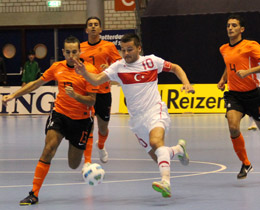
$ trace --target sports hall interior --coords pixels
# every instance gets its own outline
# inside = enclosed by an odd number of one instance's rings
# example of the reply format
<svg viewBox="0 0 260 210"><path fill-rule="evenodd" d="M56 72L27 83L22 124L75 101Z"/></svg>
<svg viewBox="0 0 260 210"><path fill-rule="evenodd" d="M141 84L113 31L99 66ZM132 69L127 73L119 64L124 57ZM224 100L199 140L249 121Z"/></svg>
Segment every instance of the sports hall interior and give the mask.
<svg viewBox="0 0 260 210"><path fill-rule="evenodd" d="M168 105L172 123L169 132L165 138L165 145L175 145L179 139L186 139L191 163L187 166L182 166L176 157L171 163L171 175L172 197L167 199L163 198L152 189L151 183L155 180L159 180L160 176L157 165L142 148L128 125L129 115L119 86L113 85L112 91L113 99L111 120L109 124L110 133L106 145L109 155L109 161L105 164L100 162L97 151L94 147L92 161L102 165L106 173L103 183L95 187L88 186L82 179L81 170L83 162L77 170L70 169L67 162L68 141L63 140L52 162L51 168L41 190L39 204L21 208L18 203L31 189L34 170L43 148L45 135L44 128L57 89L55 82L49 83L34 95L29 95L5 107L0 103L0 209L35 209L39 210L60 209L86 209L93 210L122 208L132 210L146 209L215 210L235 210L259 209L260 203L259 197L260 159L259 152L260 144L259 130L248 130L249 117L245 116L241 122L241 131L245 139L247 152L254 169L245 180L237 180L236 176L240 168L241 164L233 150L226 118L222 92L216 88L225 67L218 47L229 41L226 32L226 20L230 13L242 14L246 21L246 30L243 37L260 42L260 2L256 0L239 1L235 0L110 0L60 0L60 7L48 7L50 1L42 0L2 0L0 4L0 57L4 58L7 71L7 85L0 87L0 96L7 95L21 86L21 68L27 58L27 52L31 49L36 49L36 59L40 66L42 73L55 61L63 60L61 49L65 38L70 35L75 35L81 42L87 39L84 28L87 17L96 16L101 17L103 30L102 37L114 42L120 52L119 36L125 33L134 32L141 36L143 55L153 54L180 65L185 71L196 92L190 96L180 92L180 81L173 74L161 73L158 79L159 89L163 99ZM94 140L98 132L94 129Z"/></svg>

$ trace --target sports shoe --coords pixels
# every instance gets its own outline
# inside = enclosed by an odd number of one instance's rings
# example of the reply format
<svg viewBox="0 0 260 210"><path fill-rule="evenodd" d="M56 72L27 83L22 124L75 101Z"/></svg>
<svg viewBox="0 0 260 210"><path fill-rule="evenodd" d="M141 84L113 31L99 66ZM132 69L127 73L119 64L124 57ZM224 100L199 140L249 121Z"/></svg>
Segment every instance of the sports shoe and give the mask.
<svg viewBox="0 0 260 210"><path fill-rule="evenodd" d="M257 130L257 126L253 125L252 125L248 127L248 130Z"/></svg>
<svg viewBox="0 0 260 210"><path fill-rule="evenodd" d="M108 160L108 154L105 148L105 146L103 149L99 149L98 144L98 139L95 144L96 144L96 146L98 149L99 155L101 162L106 163Z"/></svg>
<svg viewBox="0 0 260 210"><path fill-rule="evenodd" d="M182 148L184 153L183 154L179 154L178 157L178 158L182 165L188 165L189 163L189 156L186 150L186 141L182 139L181 138L178 142L178 146L179 144Z"/></svg>
<svg viewBox="0 0 260 210"><path fill-rule="evenodd" d="M37 199L39 198L35 196L33 191L30 191L29 194L29 196L28 196L22 200L20 202L20 206L24 206L37 204L39 199Z"/></svg>
<svg viewBox="0 0 260 210"><path fill-rule="evenodd" d="M171 197L171 188L169 183L165 181L160 181L158 182L153 182L152 185L153 189L158 192L162 193L162 197L168 198L166 197Z"/></svg>
<svg viewBox="0 0 260 210"><path fill-rule="evenodd" d="M237 179L245 179L246 178L248 173L251 171L253 171L253 168L251 164L249 165L242 164L241 170L240 171L238 175L237 174Z"/></svg>
<svg viewBox="0 0 260 210"><path fill-rule="evenodd" d="M84 170L92 164L89 162L86 163L85 162L82 168L82 174Z"/></svg>

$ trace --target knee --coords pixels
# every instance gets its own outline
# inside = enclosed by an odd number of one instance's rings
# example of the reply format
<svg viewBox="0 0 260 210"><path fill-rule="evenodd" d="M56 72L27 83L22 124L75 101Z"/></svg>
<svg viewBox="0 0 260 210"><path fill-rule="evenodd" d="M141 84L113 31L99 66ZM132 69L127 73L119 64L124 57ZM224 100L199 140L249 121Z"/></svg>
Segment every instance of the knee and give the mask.
<svg viewBox="0 0 260 210"><path fill-rule="evenodd" d="M73 169L77 169L79 167L80 163L77 163L73 161L69 161L69 163L68 163L70 168Z"/></svg>
<svg viewBox="0 0 260 210"><path fill-rule="evenodd" d="M240 129L236 126L230 126L229 128L231 136L231 137L235 137L239 136L240 132Z"/></svg>

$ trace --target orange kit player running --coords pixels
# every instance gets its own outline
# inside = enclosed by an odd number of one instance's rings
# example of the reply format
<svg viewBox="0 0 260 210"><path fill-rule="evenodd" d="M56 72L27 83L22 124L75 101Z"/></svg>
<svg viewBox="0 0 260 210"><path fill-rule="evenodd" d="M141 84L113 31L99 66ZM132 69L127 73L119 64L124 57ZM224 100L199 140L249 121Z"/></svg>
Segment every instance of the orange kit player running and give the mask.
<svg viewBox="0 0 260 210"><path fill-rule="evenodd" d="M231 15L227 21L227 32L229 39L229 43L225 44L220 47L220 51L224 59L226 67L225 71L218 84L218 89L224 90L226 81L227 81L228 89L224 94L225 103L227 112L226 115L228 122L230 134L234 149L238 157L242 162L242 166L240 171L237 176L238 179L246 178L248 173L253 170L251 163L248 158L245 146L245 142L240 130L240 123L245 114L247 114L253 117L259 129L260 127L260 95L259 82L255 73L260 71L260 67L258 66L260 63L260 45L256 42L242 39L242 34L245 30L244 21L239 15ZM251 74L250 77L246 75Z"/></svg>
<svg viewBox="0 0 260 210"><path fill-rule="evenodd" d="M81 43L80 47L81 49L81 53L80 57L86 61L91 63L98 69L99 73L117 60L122 59L114 44L111 42L100 39L100 34L102 31L100 18L96 17L89 17L86 22L86 32L88 35L88 41ZM111 83L107 82L99 86L99 91L96 96L95 110L95 114L97 118L98 130L98 141L96 141L96 145L98 148L100 159L105 164L108 160L108 154L104 146L104 145L109 133L108 126L110 118L110 112L112 100L111 95L110 84ZM85 160L85 164L83 168L88 166L91 162L92 147L93 141L93 131L89 138L89 140L86 149L84 153Z"/></svg>
<svg viewBox="0 0 260 210"><path fill-rule="evenodd" d="M95 97L96 87L91 85L81 76L75 72L74 63L74 59L79 59L80 51L80 41L76 38L71 36L65 39L63 53L66 60L54 63L50 68L46 70L42 76L37 80L29 83L11 95L4 96L2 100L4 105L7 105L7 102L35 90L41 86L52 80L57 80L59 92L55 101L55 106L46 123L46 130L45 146L37 165L35 171L32 190L26 198L20 201L20 205L30 205L38 203L38 196L40 189L49 170L52 158L53 158L59 145L64 137L69 140L68 157L68 163L70 168L75 169L79 166L82 159L83 152L85 149L89 134L91 131L93 123L92 108L95 102ZM96 68L91 64L84 63L86 67L89 70L96 73Z"/></svg>

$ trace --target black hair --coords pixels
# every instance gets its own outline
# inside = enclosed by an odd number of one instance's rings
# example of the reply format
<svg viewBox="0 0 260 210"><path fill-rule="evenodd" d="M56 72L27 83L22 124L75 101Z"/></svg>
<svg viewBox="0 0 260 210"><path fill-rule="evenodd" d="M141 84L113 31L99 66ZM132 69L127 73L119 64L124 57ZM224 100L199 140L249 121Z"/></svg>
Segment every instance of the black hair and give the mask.
<svg viewBox="0 0 260 210"><path fill-rule="evenodd" d="M90 17L86 20L85 28L86 27L87 29L88 25L88 21L94 19L98 20L100 26L101 28L101 22L100 18L99 18L95 16L92 16Z"/></svg>
<svg viewBox="0 0 260 210"><path fill-rule="evenodd" d="M141 42L140 39L137 34L131 33L130 33L123 35L123 37L121 38L121 42L125 43L127 42L134 41L134 45L137 47L141 46Z"/></svg>
<svg viewBox="0 0 260 210"><path fill-rule="evenodd" d="M231 19L235 19L238 20L241 27L245 27L245 22L244 18L237 14L232 14L228 17L227 21Z"/></svg>
<svg viewBox="0 0 260 210"><path fill-rule="evenodd" d="M65 48L65 43L78 43L79 50L80 48L80 43L79 39L74 36L71 35L65 39L64 42L64 46Z"/></svg>

